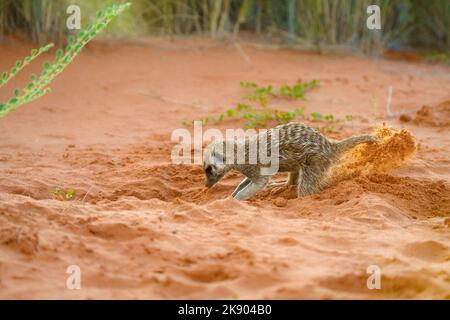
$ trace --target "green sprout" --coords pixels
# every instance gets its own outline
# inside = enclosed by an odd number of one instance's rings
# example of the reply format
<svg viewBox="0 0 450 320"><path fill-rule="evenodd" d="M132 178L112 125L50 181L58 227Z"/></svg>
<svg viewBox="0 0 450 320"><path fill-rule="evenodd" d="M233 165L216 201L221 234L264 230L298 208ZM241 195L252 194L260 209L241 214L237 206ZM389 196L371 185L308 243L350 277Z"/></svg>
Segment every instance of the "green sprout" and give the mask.
<svg viewBox="0 0 450 320"><path fill-rule="evenodd" d="M312 112L310 115L312 119L312 121L322 121L324 117L320 112Z"/></svg>
<svg viewBox="0 0 450 320"><path fill-rule="evenodd" d="M59 187L56 187L53 191L52 193L54 197L60 200L70 200L73 198L75 191L74 189L69 189L65 190Z"/></svg>
<svg viewBox="0 0 450 320"><path fill-rule="evenodd" d="M300 109L298 109L290 111L276 111L275 113L277 121L281 124L285 124L295 119L296 117L305 115L304 114L304 109L302 108Z"/></svg>
<svg viewBox="0 0 450 320"><path fill-rule="evenodd" d="M68 39L68 43L65 50L61 49L57 50L54 60L45 62L42 70L39 76L32 74L30 78L30 82L21 90L15 88L13 97L7 102L0 103L0 118L4 116L18 107L41 97L51 91L49 85L54 79L58 75L67 67L80 52L85 45L89 42L110 23L112 19L129 7L131 3L115 4L109 6L103 11L98 12L94 23L85 30L80 31L77 35L76 40L72 35ZM23 61L17 61L9 73L5 72L1 75L0 87L7 83L21 70L40 55L53 47L52 43L38 49L33 49L30 56L25 57Z"/></svg>

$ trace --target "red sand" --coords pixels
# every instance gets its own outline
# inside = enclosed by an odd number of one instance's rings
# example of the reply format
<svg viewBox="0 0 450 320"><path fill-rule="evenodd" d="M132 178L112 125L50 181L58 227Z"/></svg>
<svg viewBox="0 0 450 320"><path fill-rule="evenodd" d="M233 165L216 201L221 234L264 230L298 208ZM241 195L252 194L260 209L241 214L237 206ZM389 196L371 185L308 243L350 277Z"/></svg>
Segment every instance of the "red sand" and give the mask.
<svg viewBox="0 0 450 320"><path fill-rule="evenodd" d="M100 42L90 45L52 85L53 93L0 119L2 137L0 144L0 298L217 298L234 299L257 298L441 298L450 299L450 140L449 133L450 68L409 62L377 60L353 56L324 56L288 50L270 50L242 44L246 57L236 47L200 39L171 41L157 40L123 44ZM330 188L309 197L298 199L294 189L285 187L265 190L248 202L238 202L228 197L242 176L233 172L211 189L205 189L201 166L170 164L171 132L183 121L221 112L240 101L239 80L279 85L299 80L321 79L321 86L308 93L308 102L276 101L271 105L283 109L305 107L307 113L318 111L342 116L352 113L354 121L339 123L331 137L340 139L355 134L371 132L384 121L395 128L407 128L381 149L355 149L355 158L339 169L357 168L357 174L341 175ZM414 137L418 151L399 167L389 171L373 164L389 157L410 132ZM0 69L4 70L29 51L29 46L12 40L0 46ZM66 289L66 270L69 265L81 266L81 290ZM380 290L369 290L366 286L369 265L379 265L382 277ZM387 89L393 85L392 112L410 114L408 122L385 117ZM52 194L56 187L75 189L74 200L63 200ZM26 78L20 77L0 92L3 101ZM234 120L218 127L238 127L243 123ZM380 170L363 170L368 163ZM380 150L388 151L387 156L379 158ZM39 65L30 68L37 73Z"/></svg>

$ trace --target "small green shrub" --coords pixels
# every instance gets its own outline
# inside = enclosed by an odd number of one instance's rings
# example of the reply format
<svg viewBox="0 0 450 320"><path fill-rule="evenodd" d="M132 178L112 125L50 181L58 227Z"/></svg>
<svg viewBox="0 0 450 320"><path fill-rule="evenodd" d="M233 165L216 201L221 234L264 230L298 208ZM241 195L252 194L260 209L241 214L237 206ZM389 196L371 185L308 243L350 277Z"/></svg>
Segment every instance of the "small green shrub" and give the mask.
<svg viewBox="0 0 450 320"><path fill-rule="evenodd" d="M270 83L268 86L261 86L253 82L246 82L240 81L240 87L248 89L252 89L252 92L243 96L243 98L252 101L257 101L263 106L267 105L270 97L281 97L293 99L299 99L306 100L305 93L310 90L318 86L320 82L319 80L314 80L302 83L300 81L291 86L287 85L282 85L279 89L275 89Z"/></svg>
<svg viewBox="0 0 450 320"><path fill-rule="evenodd" d="M320 81L318 80L314 80L307 82L303 83L299 82L292 86L284 85L279 89L279 93L281 97L282 96L289 98L306 100L305 94L306 92L307 91L312 89L319 85Z"/></svg>
<svg viewBox="0 0 450 320"><path fill-rule="evenodd" d="M209 123L213 123L217 124L224 121L226 119L246 119L245 126L247 128L265 128L270 122L274 121L278 124L284 124L289 122L300 116L304 116L304 109L302 108L288 111L284 111L268 108L261 110L255 110L251 105L245 104L237 104L236 108L231 108L222 113L217 116L206 116L198 120L202 122L202 126ZM184 126L191 126L193 122L182 121Z"/></svg>
<svg viewBox="0 0 450 320"><path fill-rule="evenodd" d="M241 87L246 88L252 88L253 90L250 94L246 94L242 97L250 101L258 101L261 105L265 106L268 102L268 100L270 96L275 97L276 95L272 85L268 85L267 87L257 85L256 83L250 82L241 82Z"/></svg>
<svg viewBox="0 0 450 320"><path fill-rule="evenodd" d="M198 119L204 125L211 123L218 123L222 122L227 118L242 118L246 120L245 126L248 128L255 128L266 127L270 122L275 121L279 124L284 124L289 122L300 116L304 117L304 109L300 108L288 111L283 111L271 108L266 108L262 110L255 110L249 103L238 103L235 108L231 108L222 113L217 116L208 116ZM285 85L276 90L272 85L265 86L261 86L254 82L240 82L240 87L253 90L249 93L242 96L245 100L254 102L255 101L259 102L262 106L266 106L270 97L274 98L281 97L295 99L301 99L305 100L305 92L317 86L320 82L316 79L305 83L298 82L292 86ZM189 127L193 122L183 121L182 124Z"/></svg>

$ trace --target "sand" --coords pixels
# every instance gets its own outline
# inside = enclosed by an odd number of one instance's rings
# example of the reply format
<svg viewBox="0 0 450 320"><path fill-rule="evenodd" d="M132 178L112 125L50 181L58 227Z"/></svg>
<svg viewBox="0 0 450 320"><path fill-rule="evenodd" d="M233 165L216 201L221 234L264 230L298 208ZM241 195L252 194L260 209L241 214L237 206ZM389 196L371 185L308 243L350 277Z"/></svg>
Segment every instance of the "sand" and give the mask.
<svg viewBox="0 0 450 320"><path fill-rule="evenodd" d="M136 42L96 42L89 46L53 84L51 94L0 119L0 298L91 299L109 298L172 299L194 298L231 299L338 299L395 298L450 299L450 68L398 60L375 60L355 55L320 55L284 49L275 50L241 42L242 51L234 46L202 39L153 39ZM201 166L171 164L170 154L173 146L169 135L185 121L221 112L242 100L238 81L251 81L278 86L298 80L320 79L322 85L308 93L308 101L275 100L270 106L286 110L304 106L307 113L317 111L341 117L351 113L353 120L337 123L329 138L339 139L376 130L383 139L378 144L356 148L333 170L330 187L312 196L297 199L294 187L275 187L263 191L250 201L241 202L228 198L242 176L232 172L211 189L205 189ZM0 46L0 69L5 70L32 47L28 44L10 38ZM81 268L81 290L70 290L66 288L67 269L72 264ZM367 267L377 265L381 272L381 289L367 289ZM16 79L0 92L1 100L26 80L26 75ZM75 190L72 200L53 193L58 188ZM218 125L219 129L242 127L243 122L235 120ZM394 89L389 113L385 108L389 85ZM30 71L38 72L38 66L32 66Z"/></svg>

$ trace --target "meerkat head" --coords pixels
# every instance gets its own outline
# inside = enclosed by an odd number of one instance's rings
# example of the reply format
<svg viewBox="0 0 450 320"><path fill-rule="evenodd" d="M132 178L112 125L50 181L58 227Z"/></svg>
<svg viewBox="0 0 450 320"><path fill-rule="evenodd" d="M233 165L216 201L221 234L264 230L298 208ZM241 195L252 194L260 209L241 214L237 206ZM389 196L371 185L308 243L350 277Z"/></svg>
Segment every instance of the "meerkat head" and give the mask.
<svg viewBox="0 0 450 320"><path fill-rule="evenodd" d="M205 173L206 181L206 186L209 188L216 184L228 171L229 167L225 165L225 157L223 156L224 152L223 147L221 151L218 147L219 143L211 143L206 149L204 154L203 167Z"/></svg>

